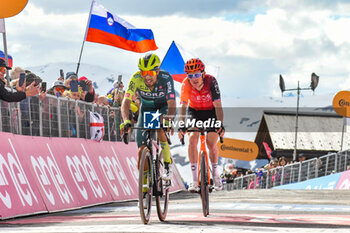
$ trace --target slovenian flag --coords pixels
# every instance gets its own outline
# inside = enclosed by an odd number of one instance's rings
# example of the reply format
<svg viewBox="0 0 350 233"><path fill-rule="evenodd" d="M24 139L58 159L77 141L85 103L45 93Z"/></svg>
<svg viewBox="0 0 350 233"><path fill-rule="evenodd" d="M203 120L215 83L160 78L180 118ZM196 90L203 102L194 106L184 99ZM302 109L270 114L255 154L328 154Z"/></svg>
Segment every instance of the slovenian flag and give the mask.
<svg viewBox="0 0 350 233"><path fill-rule="evenodd" d="M8 54L8 66L12 68L13 64L13 60L12 56ZM5 55L3 51L0 51L0 59L5 60Z"/></svg>
<svg viewBox="0 0 350 233"><path fill-rule="evenodd" d="M93 1L90 12L90 16L86 33L85 40L86 41L104 44L135 52L142 53L152 50L156 50L158 47L156 46L152 30L148 29L138 29L123 19L114 14L109 12L101 5Z"/></svg>
<svg viewBox="0 0 350 233"><path fill-rule="evenodd" d="M160 68L170 73L175 81L182 83L182 81L186 78L186 74L184 70L185 62L192 58L199 58L203 61L205 65L205 69L206 73L211 75L217 78L219 67L215 66L209 65L199 57L184 49L179 44L174 41L173 41L168 50L161 64Z"/></svg>

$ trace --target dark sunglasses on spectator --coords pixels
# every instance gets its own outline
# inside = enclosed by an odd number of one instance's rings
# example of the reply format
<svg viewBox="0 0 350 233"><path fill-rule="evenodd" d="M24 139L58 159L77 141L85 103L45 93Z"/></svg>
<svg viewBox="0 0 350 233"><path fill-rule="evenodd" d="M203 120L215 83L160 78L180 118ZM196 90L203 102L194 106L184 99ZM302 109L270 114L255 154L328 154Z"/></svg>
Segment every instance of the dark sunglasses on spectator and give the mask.
<svg viewBox="0 0 350 233"><path fill-rule="evenodd" d="M4 72L2 73L6 72L6 67L0 67L0 72Z"/></svg>
<svg viewBox="0 0 350 233"><path fill-rule="evenodd" d="M197 79L201 77L202 77L202 73L196 73L194 74L187 74L187 77L190 79L196 78Z"/></svg>
<svg viewBox="0 0 350 233"><path fill-rule="evenodd" d="M147 75L152 77L156 75L157 72L154 70L150 70L148 71L140 71L142 77L146 77Z"/></svg>
<svg viewBox="0 0 350 233"><path fill-rule="evenodd" d="M56 87L56 91L59 92L63 93L65 90L63 87Z"/></svg>

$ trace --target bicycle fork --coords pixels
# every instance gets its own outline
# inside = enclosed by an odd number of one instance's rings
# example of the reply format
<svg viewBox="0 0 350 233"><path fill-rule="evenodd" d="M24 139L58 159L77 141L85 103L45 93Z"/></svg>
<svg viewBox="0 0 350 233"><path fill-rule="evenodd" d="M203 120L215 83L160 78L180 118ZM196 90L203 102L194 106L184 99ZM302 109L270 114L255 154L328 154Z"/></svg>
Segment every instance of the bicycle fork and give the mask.
<svg viewBox="0 0 350 233"><path fill-rule="evenodd" d="M209 165L209 161L208 156L209 158L206 148L206 144L205 139L206 141L205 135L202 131L200 135L200 140L201 144L200 145L200 149L198 157L197 170L197 175L198 179L197 184L199 188L200 184L199 181L201 157L201 152L203 152L205 153L205 157L207 166L206 169L207 167L208 180L208 184L211 185L211 179Z"/></svg>

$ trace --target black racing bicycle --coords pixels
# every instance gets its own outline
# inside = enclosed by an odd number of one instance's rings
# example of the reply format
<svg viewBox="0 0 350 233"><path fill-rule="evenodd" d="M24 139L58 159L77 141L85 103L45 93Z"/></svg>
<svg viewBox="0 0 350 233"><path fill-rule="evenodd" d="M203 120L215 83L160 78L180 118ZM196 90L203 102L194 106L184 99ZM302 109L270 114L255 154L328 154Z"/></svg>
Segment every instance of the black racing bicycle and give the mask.
<svg viewBox="0 0 350 233"><path fill-rule="evenodd" d="M165 221L167 214L168 210L169 196L169 191L171 184L171 180L166 181L162 179L163 173L164 172L163 153L160 148L159 141L158 137L155 143L154 138L156 129L146 129L138 127L132 127L132 129L136 129L143 130L146 135L146 146L143 150L140 160L139 171L139 207L141 218L144 224L148 224L150 220L152 205L152 197L154 196L156 200L156 204L158 217L160 221ZM126 127L123 136L123 141L128 144L129 139L127 131L128 131L128 127ZM165 133L168 141L169 145L171 144L168 133ZM154 154L153 148L155 148L156 153Z"/></svg>

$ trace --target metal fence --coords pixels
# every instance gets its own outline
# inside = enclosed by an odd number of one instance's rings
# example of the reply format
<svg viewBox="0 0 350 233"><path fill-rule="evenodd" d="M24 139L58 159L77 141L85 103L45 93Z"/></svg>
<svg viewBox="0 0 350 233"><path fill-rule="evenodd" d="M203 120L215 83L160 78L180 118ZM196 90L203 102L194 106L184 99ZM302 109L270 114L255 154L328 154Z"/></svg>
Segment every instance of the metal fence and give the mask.
<svg viewBox="0 0 350 233"><path fill-rule="evenodd" d="M0 100L0 132L8 132L25 135L51 137L73 137L90 139L90 112L99 112L104 119L105 134L103 140L108 141L121 141L119 126L121 122L121 114L119 108L100 106L82 101L77 101L70 99L48 95L41 101L38 96L30 97L20 102L10 103ZM130 141L134 141L134 136L132 133Z"/></svg>
<svg viewBox="0 0 350 233"><path fill-rule="evenodd" d="M350 150L342 151L343 152L334 153L311 159L301 162L299 162L281 167L278 167L268 170L261 171L256 173L235 178L232 183L225 183L225 190L242 189L268 189L277 186L299 182L344 171L350 170Z"/></svg>

